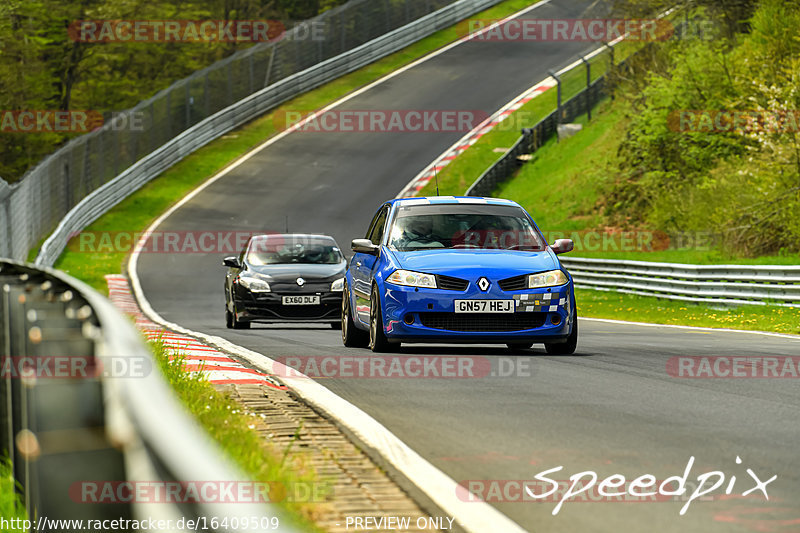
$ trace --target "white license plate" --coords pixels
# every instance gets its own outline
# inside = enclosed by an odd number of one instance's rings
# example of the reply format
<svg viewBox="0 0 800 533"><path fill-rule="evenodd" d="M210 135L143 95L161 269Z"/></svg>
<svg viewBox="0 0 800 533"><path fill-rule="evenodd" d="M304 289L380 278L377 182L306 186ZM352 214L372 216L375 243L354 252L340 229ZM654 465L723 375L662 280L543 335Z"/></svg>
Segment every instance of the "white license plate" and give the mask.
<svg viewBox="0 0 800 533"><path fill-rule="evenodd" d="M282 296L282 305L316 305L320 304L320 295L301 295L299 296Z"/></svg>
<svg viewBox="0 0 800 533"><path fill-rule="evenodd" d="M455 300L455 313L514 313L514 300Z"/></svg>

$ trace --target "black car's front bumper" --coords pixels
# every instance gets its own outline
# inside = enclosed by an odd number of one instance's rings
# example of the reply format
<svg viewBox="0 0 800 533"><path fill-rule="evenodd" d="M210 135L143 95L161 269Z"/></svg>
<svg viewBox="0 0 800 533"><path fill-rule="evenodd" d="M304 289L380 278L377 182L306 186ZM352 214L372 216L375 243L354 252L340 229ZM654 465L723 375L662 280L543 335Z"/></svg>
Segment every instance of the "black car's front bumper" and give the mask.
<svg viewBox="0 0 800 533"><path fill-rule="evenodd" d="M238 286L234 296L234 304L237 320L242 321L266 323L275 322L335 322L340 321L342 292L328 291L313 291L303 292L299 291L285 292L252 293ZM301 305L294 304L284 305L283 296L302 296L320 296L320 303Z"/></svg>

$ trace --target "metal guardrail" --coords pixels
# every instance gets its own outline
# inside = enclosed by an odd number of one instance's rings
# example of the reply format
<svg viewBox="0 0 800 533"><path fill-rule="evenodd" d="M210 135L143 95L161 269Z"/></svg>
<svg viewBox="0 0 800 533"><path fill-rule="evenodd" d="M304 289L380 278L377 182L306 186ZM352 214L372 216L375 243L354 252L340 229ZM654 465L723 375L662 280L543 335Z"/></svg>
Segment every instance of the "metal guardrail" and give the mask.
<svg viewBox="0 0 800 533"><path fill-rule="evenodd" d="M23 488L28 517L35 521L41 516L51 519L166 519L207 517L213 531L226 531L210 522L210 517L228 517L228 521L279 518L283 531L294 531L273 505L242 503L150 503L139 501L107 504L75 502L77 484L86 481L184 482L188 481L237 482L246 480L189 416L154 365L152 357L135 328L109 301L81 282L61 272L0 259L0 406L0 455L9 454L15 478ZM86 372L67 371L68 378L54 371L55 365L72 365L75 360ZM32 369L30 374L18 370L25 365ZM103 369L116 369L110 377Z"/></svg>
<svg viewBox="0 0 800 533"><path fill-rule="evenodd" d="M569 257L561 257L561 261L573 277L576 287L606 290L685 301L721 304L738 304L796 306L800 305L800 266L764 265L699 265Z"/></svg>
<svg viewBox="0 0 800 533"><path fill-rule="evenodd" d="M571 122L580 115L587 113L606 93L606 75L602 75L533 126L529 128L523 128L522 133L513 146L492 164L487 170L483 172L467 190L465 194L469 196L490 196L499 183L509 178L522 164L520 156L534 153L552 137L557 134L557 129L559 124ZM626 62L622 61L616 68L625 68Z"/></svg>
<svg viewBox="0 0 800 533"><path fill-rule="evenodd" d="M36 264L51 266L63 250L69 235L82 229L131 193L193 151L285 101L381 58L502 0L352 0L346 4L328 11L307 23L320 25L323 41L301 40L302 26L291 31L280 41L255 45L194 74L121 114L119 121L129 120L135 112L144 115L144 130L135 131L108 123L98 130L74 139L39 164L20 181L10 186L0 178L0 256L23 260L40 239L55 228L37 257Z"/></svg>

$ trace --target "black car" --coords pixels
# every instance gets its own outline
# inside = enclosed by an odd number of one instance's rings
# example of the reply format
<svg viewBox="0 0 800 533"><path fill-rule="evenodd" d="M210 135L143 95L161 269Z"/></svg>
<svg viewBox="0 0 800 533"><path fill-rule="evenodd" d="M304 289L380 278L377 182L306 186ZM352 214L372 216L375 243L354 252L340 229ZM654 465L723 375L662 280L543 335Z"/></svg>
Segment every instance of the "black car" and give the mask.
<svg viewBox="0 0 800 533"><path fill-rule="evenodd" d="M226 324L227 328L242 329L249 328L251 322L269 323L280 322L328 322L335 328L340 327L341 296L346 265L345 258L335 240L331 236L302 234L264 234L251 237L238 257L231 256L224 259L223 264L228 267L225 280Z"/></svg>

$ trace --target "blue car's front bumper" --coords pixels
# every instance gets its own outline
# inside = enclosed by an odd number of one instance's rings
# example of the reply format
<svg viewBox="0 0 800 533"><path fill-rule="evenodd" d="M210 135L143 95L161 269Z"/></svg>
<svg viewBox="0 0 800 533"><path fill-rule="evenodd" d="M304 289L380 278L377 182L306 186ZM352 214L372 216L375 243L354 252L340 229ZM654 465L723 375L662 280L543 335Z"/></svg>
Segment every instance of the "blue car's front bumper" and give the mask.
<svg viewBox="0 0 800 533"><path fill-rule="evenodd" d="M480 342L493 343L556 342L565 341L571 332L574 302L572 282L558 287L504 292L495 286L484 293L472 284L466 291L457 291L408 287L385 283L382 296L383 322L387 339L401 342ZM455 313L455 300L514 300L514 313Z"/></svg>

